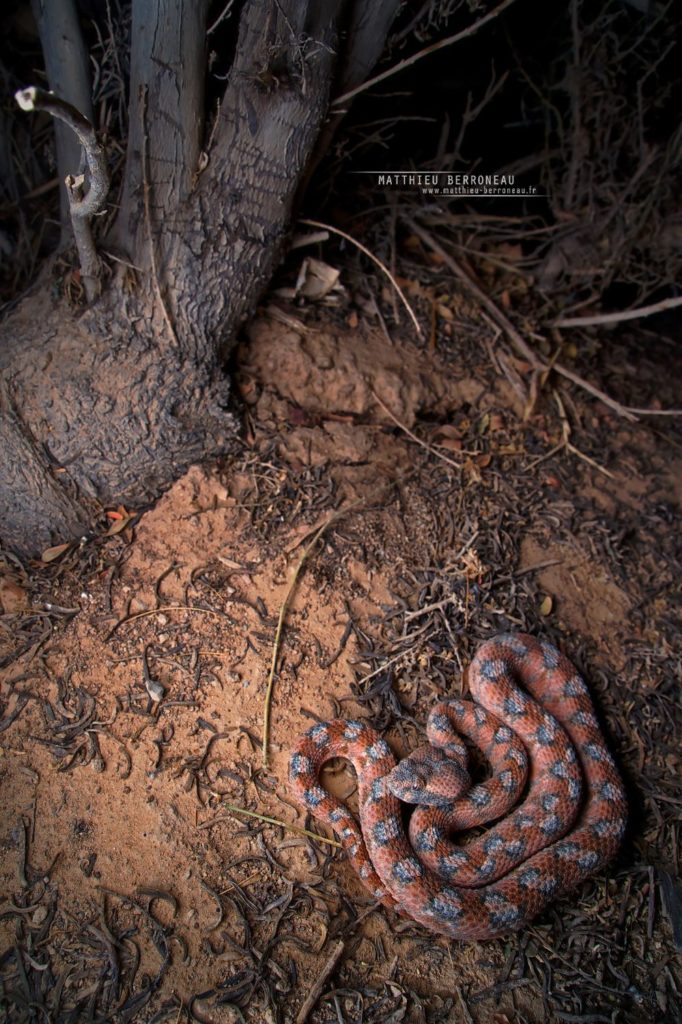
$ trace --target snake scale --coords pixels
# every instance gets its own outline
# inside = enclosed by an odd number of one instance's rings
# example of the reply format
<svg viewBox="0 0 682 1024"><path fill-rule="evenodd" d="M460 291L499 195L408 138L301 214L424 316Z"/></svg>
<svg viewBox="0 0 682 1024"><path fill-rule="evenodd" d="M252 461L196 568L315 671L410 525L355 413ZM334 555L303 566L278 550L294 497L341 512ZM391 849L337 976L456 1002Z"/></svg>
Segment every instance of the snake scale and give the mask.
<svg viewBox="0 0 682 1024"><path fill-rule="evenodd" d="M469 687L474 701L443 701L431 711L427 732L430 742L399 763L384 739L366 722L338 719L312 726L300 739L291 753L289 779L295 800L335 830L353 866L374 897L437 933L460 939L486 939L520 929L560 895L600 869L615 855L625 829L627 810L623 784L601 734L586 685L570 661L551 645L524 634L503 634L481 644L469 669ZM321 767L333 757L348 758L357 772L360 821L318 781ZM494 772L490 780L470 787L466 748L457 733L465 735L482 749ZM453 831L500 820L464 846L453 841ZM401 800L418 804L410 818L409 837L404 828Z"/></svg>

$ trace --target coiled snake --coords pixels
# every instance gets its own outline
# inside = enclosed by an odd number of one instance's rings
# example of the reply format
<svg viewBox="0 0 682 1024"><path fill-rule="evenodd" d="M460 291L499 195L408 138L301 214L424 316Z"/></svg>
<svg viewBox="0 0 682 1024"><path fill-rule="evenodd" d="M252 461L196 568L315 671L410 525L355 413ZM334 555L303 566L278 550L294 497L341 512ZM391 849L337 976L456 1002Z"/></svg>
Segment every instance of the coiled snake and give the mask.
<svg viewBox="0 0 682 1024"><path fill-rule="evenodd" d="M421 748L398 764L386 741L365 722L338 719L313 726L297 743L290 758L289 781L296 800L336 831L353 866L374 897L438 933L462 939L486 939L521 928L558 896L601 868L615 855L625 828L627 808L622 782L602 737L585 684L570 661L548 643L523 634L504 634L482 644L469 669L469 687L475 702L453 700L440 703L432 710L427 731L432 747ZM319 784L319 771L333 757L346 757L354 766L358 779L360 826L348 809ZM494 771L491 780L469 788L465 749L452 725L482 748ZM487 823L508 812L507 816L467 845L456 845L450 838L452 830ZM411 816L408 839L404 825L400 800L421 804ZM508 813L527 783L524 801Z"/></svg>

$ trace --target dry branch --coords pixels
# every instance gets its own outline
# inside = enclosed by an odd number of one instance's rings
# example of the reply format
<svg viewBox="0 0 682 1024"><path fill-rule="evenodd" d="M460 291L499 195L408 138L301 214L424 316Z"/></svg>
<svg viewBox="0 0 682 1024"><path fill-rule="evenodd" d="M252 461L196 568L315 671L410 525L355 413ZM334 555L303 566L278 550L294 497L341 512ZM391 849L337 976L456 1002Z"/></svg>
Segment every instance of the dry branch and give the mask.
<svg viewBox="0 0 682 1024"><path fill-rule="evenodd" d="M499 15L505 9L513 4L516 0L504 0L499 5L472 25L461 31L429 46L408 58L334 99L333 106L338 107L348 102L361 92L366 90L411 66L426 56L453 45L477 33L481 28Z"/></svg>
<svg viewBox="0 0 682 1024"><path fill-rule="evenodd" d="M569 318L561 318L554 321L552 326L562 328L593 326L616 323L647 317L682 305L682 297L673 297L656 303L621 312Z"/></svg>
<svg viewBox="0 0 682 1024"><path fill-rule="evenodd" d="M36 87L31 87L15 92L15 98L21 109L28 112L42 110L64 123L75 133L82 147L88 170L87 189L85 175L66 174L65 181L71 218L87 301L92 302L100 293L100 265L92 234L90 219L101 209L109 189L109 176L104 150L98 143L94 127L88 119L73 106L62 99Z"/></svg>
<svg viewBox="0 0 682 1024"><path fill-rule="evenodd" d="M305 564L315 546L330 526L343 516L360 505L363 499L359 499L351 504L332 513L326 521L315 531L310 541L306 546L297 564L288 589L280 609L273 647L270 669L267 682L263 708L262 764L264 769L269 768L269 750L272 697L283 630L290 605L297 586L298 580Z"/></svg>
<svg viewBox="0 0 682 1024"><path fill-rule="evenodd" d="M336 944L332 948L331 952L314 983L309 993L297 1014L295 1024L304 1024L318 999L329 977L335 969L345 949L345 944L343 940L338 940Z"/></svg>
<svg viewBox="0 0 682 1024"><path fill-rule="evenodd" d="M630 408L617 401L580 376L556 361L545 363L528 345L506 316L475 282L471 277L450 255L430 233L411 218L403 216L404 223L425 243L462 282L507 336L518 353L527 360L535 371L540 371L547 377L552 370L589 393L626 420L634 422L642 415L664 415L673 416L682 415L682 410L662 410L635 408ZM679 300L665 300L677 304Z"/></svg>

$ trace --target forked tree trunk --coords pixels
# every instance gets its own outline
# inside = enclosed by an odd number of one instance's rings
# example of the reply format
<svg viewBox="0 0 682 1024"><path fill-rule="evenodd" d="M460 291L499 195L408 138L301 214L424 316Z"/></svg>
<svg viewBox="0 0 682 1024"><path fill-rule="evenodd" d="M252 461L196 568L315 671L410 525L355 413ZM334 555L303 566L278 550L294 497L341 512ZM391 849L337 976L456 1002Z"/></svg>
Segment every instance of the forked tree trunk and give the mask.
<svg viewBox="0 0 682 1024"><path fill-rule="evenodd" d="M245 0L241 5L234 60L216 119L204 121L203 85L206 65L206 4L192 0L134 1L133 6L129 138L120 213L107 246L119 259L98 303L79 315L49 296L46 283L34 290L0 326L0 449L0 538L24 555L83 533L101 504L124 502L135 507L154 499L194 461L227 451L236 428L220 358L266 286L281 255L297 193L327 115L331 90L345 91L363 80L381 52L399 0L346 3L341 0Z"/></svg>

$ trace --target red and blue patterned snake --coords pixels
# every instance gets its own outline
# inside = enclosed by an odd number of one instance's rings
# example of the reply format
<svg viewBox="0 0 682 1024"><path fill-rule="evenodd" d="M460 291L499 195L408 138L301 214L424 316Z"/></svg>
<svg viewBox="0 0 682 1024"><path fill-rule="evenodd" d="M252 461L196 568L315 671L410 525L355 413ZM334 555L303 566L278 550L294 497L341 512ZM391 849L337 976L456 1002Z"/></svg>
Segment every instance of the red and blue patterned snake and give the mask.
<svg viewBox="0 0 682 1024"><path fill-rule="evenodd" d="M427 731L431 747L422 747L398 764L385 739L364 721L337 719L311 727L297 743L290 757L289 781L296 801L335 830L355 870L375 898L438 933L460 939L487 939L522 928L560 895L600 869L617 851L626 826L627 808L623 785L600 731L587 688L571 662L550 644L524 634L503 634L481 644L469 669L469 687L474 701L443 701L431 710ZM319 775L325 762L336 757L348 758L357 772L360 826L349 810L320 784ZM493 770L492 779L468 788L467 749L456 734L462 733L482 749ZM461 846L452 841L452 830L486 823L509 814L471 842ZM404 828L401 801L420 804L411 815L408 837ZM526 786L523 802L509 812Z"/></svg>

